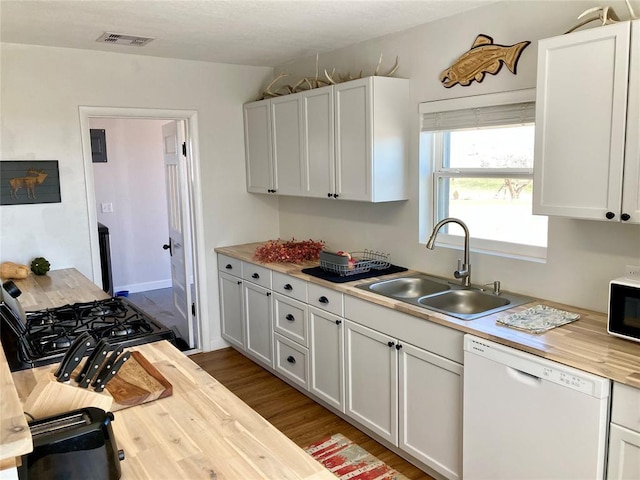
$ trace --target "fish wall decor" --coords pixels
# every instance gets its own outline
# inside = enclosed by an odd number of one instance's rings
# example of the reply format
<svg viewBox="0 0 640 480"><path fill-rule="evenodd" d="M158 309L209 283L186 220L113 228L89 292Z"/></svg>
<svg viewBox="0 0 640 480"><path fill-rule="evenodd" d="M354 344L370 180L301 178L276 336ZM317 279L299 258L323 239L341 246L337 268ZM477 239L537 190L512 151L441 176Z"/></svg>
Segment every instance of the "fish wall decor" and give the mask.
<svg viewBox="0 0 640 480"><path fill-rule="evenodd" d="M440 80L444 87L450 88L458 83L463 86L468 86L474 80L481 83L487 73L495 75L501 70L503 63L514 74L516 74L517 64L522 52L531 42L525 41L509 46L495 44L492 37L480 33L476 38L470 50L462 55L448 68L441 73Z"/></svg>

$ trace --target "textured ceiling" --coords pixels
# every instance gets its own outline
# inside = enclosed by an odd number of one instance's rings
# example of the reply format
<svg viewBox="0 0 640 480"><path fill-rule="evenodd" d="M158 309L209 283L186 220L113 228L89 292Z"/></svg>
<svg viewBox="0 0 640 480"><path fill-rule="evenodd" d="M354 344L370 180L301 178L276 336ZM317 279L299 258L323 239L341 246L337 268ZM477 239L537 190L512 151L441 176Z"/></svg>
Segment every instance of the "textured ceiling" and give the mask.
<svg viewBox="0 0 640 480"><path fill-rule="evenodd" d="M496 0L216 0L73 0L0 0L0 41L5 42L88 49L164 57L259 66L275 66L294 59L332 50L423 24L481 6ZM104 31L154 37L154 41L143 47L100 44L95 41Z"/></svg>

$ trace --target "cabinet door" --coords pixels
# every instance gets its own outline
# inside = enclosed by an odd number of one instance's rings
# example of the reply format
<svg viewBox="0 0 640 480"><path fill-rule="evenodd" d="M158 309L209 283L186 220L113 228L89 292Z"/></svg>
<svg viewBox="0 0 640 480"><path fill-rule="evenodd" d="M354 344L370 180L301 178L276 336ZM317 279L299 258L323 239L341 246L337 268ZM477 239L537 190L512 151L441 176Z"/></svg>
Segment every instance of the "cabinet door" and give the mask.
<svg viewBox="0 0 640 480"><path fill-rule="evenodd" d="M399 447L449 479L460 479L462 459L462 380L463 366L459 364L411 345L402 343L399 353Z"/></svg>
<svg viewBox="0 0 640 480"><path fill-rule="evenodd" d="M274 183L273 188L278 194L287 195L301 195L306 189L304 182L305 175L302 156L302 127L301 94L293 94L271 99L273 155Z"/></svg>
<svg viewBox="0 0 640 480"><path fill-rule="evenodd" d="M333 87L330 86L303 92L303 116L304 158L307 174L306 178L307 196L316 197L329 197L335 193L334 136L334 104Z"/></svg>
<svg viewBox="0 0 640 480"><path fill-rule="evenodd" d="M539 41L536 112L536 131L533 210L536 214L554 215L582 218L619 221L622 196L622 179L627 101L630 23L624 22Z"/></svg>
<svg viewBox="0 0 640 480"><path fill-rule="evenodd" d="M607 480L625 480L640 479L640 433L620 426L612 423L610 426L609 451L608 463Z"/></svg>
<svg viewBox="0 0 640 480"><path fill-rule="evenodd" d="M397 428L398 414L398 378L397 374L398 358L395 339L345 319L346 414L393 444L397 446L398 434Z"/></svg>
<svg viewBox="0 0 640 480"><path fill-rule="evenodd" d="M246 352L250 354L255 358L272 368L272 347L273 341L272 318L271 292L266 288L244 281L244 306L246 337Z"/></svg>
<svg viewBox="0 0 640 480"><path fill-rule="evenodd" d="M344 363L343 318L313 307L309 307L310 333L311 374L309 388L311 392L338 410L344 413Z"/></svg>
<svg viewBox="0 0 640 480"><path fill-rule="evenodd" d="M630 216L627 223L640 223L640 19L632 22L631 43L631 49L628 104L626 146L625 156L622 213Z"/></svg>
<svg viewBox="0 0 640 480"><path fill-rule="evenodd" d="M242 293L242 279L220 271L219 276L220 304L221 322L221 333L223 338L233 345L243 350L245 345L244 336L244 327Z"/></svg>
<svg viewBox="0 0 640 480"><path fill-rule="evenodd" d="M337 84L334 88L335 102L336 159L335 192L340 199L365 201L371 200L372 194L371 188L372 180L371 166L372 146L372 97L371 78Z"/></svg>
<svg viewBox="0 0 640 480"><path fill-rule="evenodd" d="M269 193L273 186L271 127L270 100L264 100L244 105L244 124L247 191L255 193Z"/></svg>

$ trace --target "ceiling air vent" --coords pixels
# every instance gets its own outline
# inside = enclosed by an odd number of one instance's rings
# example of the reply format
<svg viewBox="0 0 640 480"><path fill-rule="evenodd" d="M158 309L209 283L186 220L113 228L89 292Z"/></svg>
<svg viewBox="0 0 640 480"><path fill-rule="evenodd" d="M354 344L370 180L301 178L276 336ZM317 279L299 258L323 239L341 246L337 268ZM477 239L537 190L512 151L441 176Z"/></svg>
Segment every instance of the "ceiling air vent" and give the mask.
<svg viewBox="0 0 640 480"><path fill-rule="evenodd" d="M144 37L132 35L124 34L104 32L96 41L102 43L114 44L143 47L154 39L153 37Z"/></svg>

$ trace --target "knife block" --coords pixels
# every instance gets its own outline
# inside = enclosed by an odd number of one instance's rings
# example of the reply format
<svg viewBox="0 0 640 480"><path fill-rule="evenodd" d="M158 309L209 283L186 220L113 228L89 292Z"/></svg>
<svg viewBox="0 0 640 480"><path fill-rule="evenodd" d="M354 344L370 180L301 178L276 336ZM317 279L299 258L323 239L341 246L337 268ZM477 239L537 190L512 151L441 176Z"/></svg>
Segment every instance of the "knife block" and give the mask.
<svg viewBox="0 0 640 480"><path fill-rule="evenodd" d="M34 420L86 407L95 407L110 412L114 397L105 392L99 393L90 388L80 388L74 380L67 382L58 382L53 373L53 369L38 379L35 387L31 392L24 404L24 411L34 417Z"/></svg>

